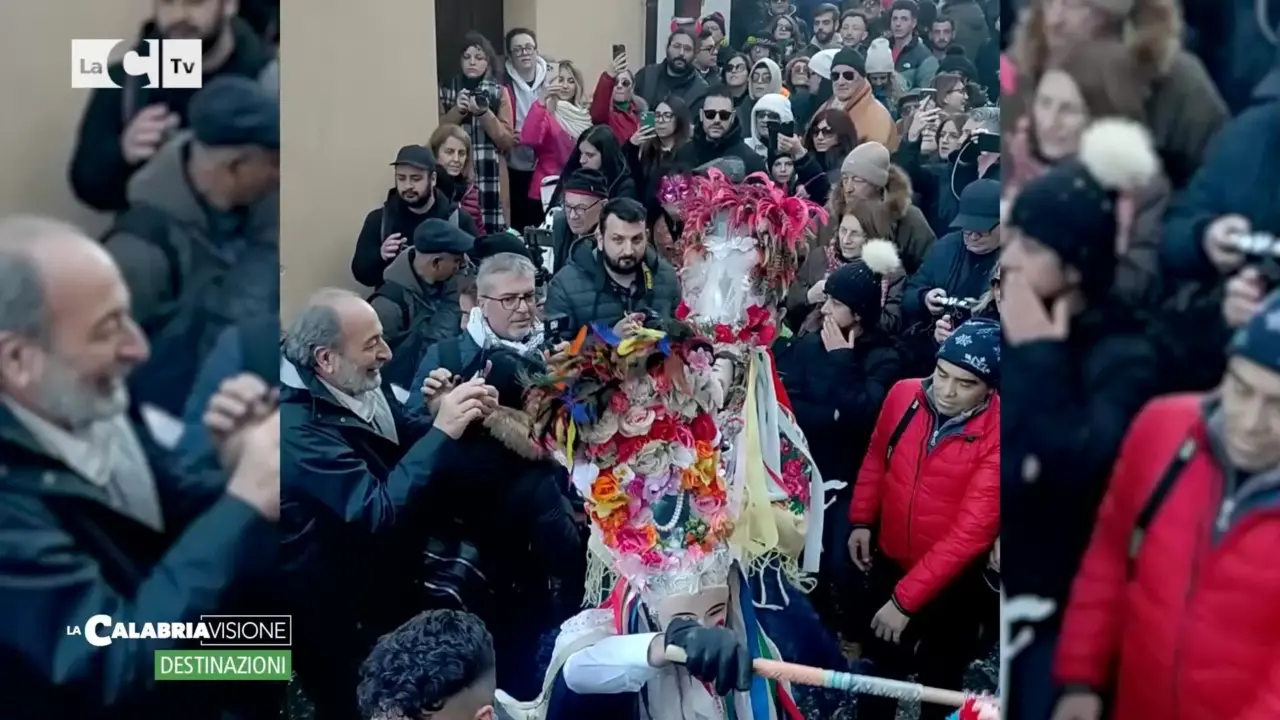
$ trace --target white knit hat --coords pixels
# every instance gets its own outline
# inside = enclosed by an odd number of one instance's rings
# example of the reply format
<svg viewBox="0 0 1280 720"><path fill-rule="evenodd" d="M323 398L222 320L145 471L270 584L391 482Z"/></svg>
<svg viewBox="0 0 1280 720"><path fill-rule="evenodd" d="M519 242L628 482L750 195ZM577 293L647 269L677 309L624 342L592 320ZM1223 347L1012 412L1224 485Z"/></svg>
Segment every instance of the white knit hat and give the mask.
<svg viewBox="0 0 1280 720"><path fill-rule="evenodd" d="M884 38L877 38L871 42L866 53L866 59L865 70L867 75L894 73L895 67L891 48L888 40Z"/></svg>
<svg viewBox="0 0 1280 720"><path fill-rule="evenodd" d="M839 51L836 47L831 49L823 50L815 54L810 58L808 66L810 71L825 79L830 79L833 60Z"/></svg>

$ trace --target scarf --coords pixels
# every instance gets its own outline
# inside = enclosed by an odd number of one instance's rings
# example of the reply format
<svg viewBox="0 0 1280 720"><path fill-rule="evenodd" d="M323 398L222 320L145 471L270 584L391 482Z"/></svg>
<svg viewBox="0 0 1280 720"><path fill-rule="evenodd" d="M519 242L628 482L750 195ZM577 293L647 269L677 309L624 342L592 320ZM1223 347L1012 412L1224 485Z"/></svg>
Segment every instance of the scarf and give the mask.
<svg viewBox="0 0 1280 720"><path fill-rule="evenodd" d="M529 111L536 101L545 84L549 67L543 58L539 57L536 60L534 80L532 84L526 83L509 60L505 65L515 99L515 131L517 136L522 128Z"/></svg>
<svg viewBox="0 0 1280 720"><path fill-rule="evenodd" d="M589 111L582 107L567 101L560 100L554 103L554 117L560 125L575 142L588 130L593 126Z"/></svg>
<svg viewBox="0 0 1280 720"><path fill-rule="evenodd" d="M469 313L466 328L466 332L482 350L497 347L505 347L513 349L526 358L537 359L542 358L543 332L543 327L540 322L535 324L533 329L523 341L508 340L497 335L492 329L484 318L482 310L478 307L473 307Z"/></svg>

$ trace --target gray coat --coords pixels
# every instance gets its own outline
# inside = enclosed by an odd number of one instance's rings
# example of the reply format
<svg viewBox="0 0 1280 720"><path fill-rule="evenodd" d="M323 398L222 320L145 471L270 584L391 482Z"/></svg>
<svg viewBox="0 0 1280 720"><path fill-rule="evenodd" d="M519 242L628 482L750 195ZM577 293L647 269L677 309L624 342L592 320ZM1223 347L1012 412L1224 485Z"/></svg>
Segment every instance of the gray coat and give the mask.
<svg viewBox="0 0 1280 720"><path fill-rule="evenodd" d="M679 282L674 268L650 246L644 255L642 271L630 294L609 277L595 247L585 242L576 244L568 264L553 277L549 286L545 312L546 319L563 318L562 327L566 339L575 335L582 326L597 321L612 325L629 313L648 310L660 316L672 317L680 298Z"/></svg>
<svg viewBox="0 0 1280 720"><path fill-rule="evenodd" d="M441 283L428 283L421 280L413 270L411 263L417 251L410 249L399 254L384 271L384 283L369 299L382 324L384 335L395 349L396 340L423 322L429 326L420 329L431 343L458 335L461 324L461 313L456 279L451 279Z"/></svg>

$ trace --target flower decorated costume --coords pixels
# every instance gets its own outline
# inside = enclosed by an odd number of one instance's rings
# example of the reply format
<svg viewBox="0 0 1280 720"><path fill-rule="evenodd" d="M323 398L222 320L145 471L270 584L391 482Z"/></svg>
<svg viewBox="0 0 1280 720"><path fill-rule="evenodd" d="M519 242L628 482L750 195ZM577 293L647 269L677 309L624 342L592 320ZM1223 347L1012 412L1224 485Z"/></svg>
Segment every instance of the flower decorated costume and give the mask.
<svg viewBox="0 0 1280 720"><path fill-rule="evenodd" d="M708 631L754 657L778 658L777 648L762 630L737 550L731 541L737 531L743 488L734 486L722 455L727 447L714 418L726 399L715 369L714 346L691 326L677 321L656 321L621 338L602 324L586 327L568 349L551 359L548 376L537 381L529 397L538 435L569 469L573 484L583 494L590 524L592 551L618 579L601 608L584 611L562 625L541 698L508 707L517 718L674 720L681 718L716 720L802 720L787 683L754 676L748 690L719 695L683 665L652 661L679 619L696 618Z"/></svg>

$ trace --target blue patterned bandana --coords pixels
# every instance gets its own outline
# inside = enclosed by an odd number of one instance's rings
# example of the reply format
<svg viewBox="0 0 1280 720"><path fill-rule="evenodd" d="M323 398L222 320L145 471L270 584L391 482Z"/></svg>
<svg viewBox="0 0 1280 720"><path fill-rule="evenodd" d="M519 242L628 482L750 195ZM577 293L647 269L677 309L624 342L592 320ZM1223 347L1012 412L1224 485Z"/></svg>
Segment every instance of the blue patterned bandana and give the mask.
<svg viewBox="0 0 1280 720"><path fill-rule="evenodd" d="M1229 349L1230 354L1246 358L1280 374L1280 291L1272 293L1263 303L1257 314L1243 327L1234 336Z"/></svg>
<svg viewBox="0 0 1280 720"><path fill-rule="evenodd" d="M989 386L994 387L998 386L1002 339L1001 329L998 323L992 320L981 318L975 318L967 321L958 327L940 348L937 357L947 361L972 373Z"/></svg>

